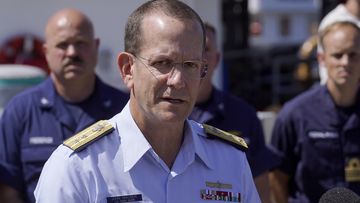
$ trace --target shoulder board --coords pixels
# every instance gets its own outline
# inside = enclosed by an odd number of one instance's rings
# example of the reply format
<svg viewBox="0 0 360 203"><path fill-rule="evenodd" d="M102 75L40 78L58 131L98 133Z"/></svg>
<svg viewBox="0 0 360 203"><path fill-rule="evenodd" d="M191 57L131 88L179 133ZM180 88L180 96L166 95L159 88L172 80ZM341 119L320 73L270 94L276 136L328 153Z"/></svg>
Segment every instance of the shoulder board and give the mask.
<svg viewBox="0 0 360 203"><path fill-rule="evenodd" d="M214 127L206 124L203 124L204 129L207 134L213 138L217 138L229 143L230 144L243 151L249 148L243 138L239 137L227 132Z"/></svg>
<svg viewBox="0 0 360 203"><path fill-rule="evenodd" d="M107 121L103 120L100 120L92 125L69 138L64 141L63 144L76 152L80 151L93 142L107 134L114 130L113 126Z"/></svg>

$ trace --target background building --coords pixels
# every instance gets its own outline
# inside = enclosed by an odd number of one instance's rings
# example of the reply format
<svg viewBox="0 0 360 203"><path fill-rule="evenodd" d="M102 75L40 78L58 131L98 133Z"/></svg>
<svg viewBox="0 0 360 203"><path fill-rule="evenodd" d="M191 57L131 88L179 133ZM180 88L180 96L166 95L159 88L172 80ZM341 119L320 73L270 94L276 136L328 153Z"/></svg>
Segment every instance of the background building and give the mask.
<svg viewBox="0 0 360 203"><path fill-rule="evenodd" d="M30 52L36 47L32 45L33 39L44 39L44 29L47 19L55 12L60 9L68 7L72 7L80 10L87 14L94 23L96 34L101 40L100 52L100 56L97 70L101 78L116 87L123 88L117 68L116 61L117 53L123 50L123 46L124 29L127 18L133 10L145 1L143 0L109 0L105 1L89 0L58 0L54 1L42 0L34 0L30 1L18 0L1 0L0 15L0 23L2 27L0 31L0 43L2 50L11 55L13 50L4 48L5 43L11 41L15 37L21 36L27 40L20 49ZM220 20L219 0L183 0L188 4L194 8L203 18L215 24L215 26L221 31ZM18 63L23 62L23 57L18 57Z"/></svg>
<svg viewBox="0 0 360 203"><path fill-rule="evenodd" d="M303 42L316 32L317 25L321 17L335 6L341 0L202 0L182 0L195 9L205 21L212 23L218 31L218 46L223 49L223 63L215 75L214 82L217 87L224 89L244 98L261 111L271 105L279 105L311 86L317 79L316 70L312 70L316 65L313 58L308 59L304 74L299 78L298 72L303 73L303 69L299 69L299 65L304 59L299 58L298 52ZM0 15L0 23L2 27L0 31L0 63L20 63L33 65L41 67L46 65L41 57L41 43L44 37L43 30L47 20L54 12L62 8L69 7L77 8L87 14L94 23L96 34L101 40L98 66L97 71L102 79L113 86L124 89L118 72L116 62L117 53L123 50L124 27L128 16L133 10L146 0L109 0L105 1L89 0L58 0L54 1L40 0L25 1L21 0L1 0Z"/></svg>

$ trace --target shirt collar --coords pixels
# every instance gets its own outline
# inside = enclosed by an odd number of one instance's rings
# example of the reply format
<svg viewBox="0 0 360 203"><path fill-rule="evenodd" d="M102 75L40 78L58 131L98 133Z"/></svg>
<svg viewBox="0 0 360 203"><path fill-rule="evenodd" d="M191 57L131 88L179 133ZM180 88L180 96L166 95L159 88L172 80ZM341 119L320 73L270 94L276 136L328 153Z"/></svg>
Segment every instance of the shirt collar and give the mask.
<svg viewBox="0 0 360 203"><path fill-rule="evenodd" d="M194 151L195 153L202 161L208 168L212 169L214 168L214 164L209 157L207 151L204 146L204 141L202 140L203 138L207 139L207 136L201 124L191 120L187 120L188 130L190 139L190 143L194 144L193 145Z"/></svg>
<svg viewBox="0 0 360 203"><path fill-rule="evenodd" d="M336 105L333 98L332 97L328 88L327 85L319 85L320 87L319 86L322 96L318 97L322 99L330 111L335 111L336 109ZM360 105L359 106L360 96L360 90L357 91L355 106L356 106L356 109L359 109Z"/></svg>
<svg viewBox="0 0 360 203"><path fill-rule="evenodd" d="M318 109L322 111L326 116L327 121L326 121L329 125L336 126L340 123L339 119L338 110L334 101L326 85L319 85L313 88L319 88L315 90L317 94L316 99L317 97L317 101L313 101L319 104L324 106L325 107ZM358 90L357 100L355 104L356 105L354 114L356 112L360 112L359 97L360 95Z"/></svg>
<svg viewBox="0 0 360 203"><path fill-rule="evenodd" d="M51 108L54 106L54 102L57 94L52 80L51 77L48 77L41 86L40 88L41 94L39 98L39 106L42 108Z"/></svg>
<svg viewBox="0 0 360 203"><path fill-rule="evenodd" d="M210 99L210 103L208 107L208 110L209 108L211 112L218 113L222 114L223 113L224 103L224 97L223 92L219 91L217 88L213 87L213 88Z"/></svg>
<svg viewBox="0 0 360 203"><path fill-rule="evenodd" d="M151 146L145 138L133 119L130 110L129 101L119 115L117 122L116 120L118 133L120 137L123 154L124 164L124 173L130 170L142 157L151 147ZM133 145L136 144L136 146Z"/></svg>
<svg viewBox="0 0 360 203"><path fill-rule="evenodd" d="M190 114L190 119L196 120L196 121L201 123L205 123L217 116L224 117L224 93L218 90L214 87L213 87L211 95L208 101L204 103L200 104L197 104L194 108L191 115Z"/></svg>
<svg viewBox="0 0 360 203"><path fill-rule="evenodd" d="M327 89L327 85L320 85L320 91L322 96L319 96L321 97L319 98L324 100L324 104L328 107L327 109L333 112L335 112L336 108L336 106L334 102L333 98L332 98L328 88Z"/></svg>
<svg viewBox="0 0 360 203"><path fill-rule="evenodd" d="M57 106L55 103L57 99L58 95L55 88L53 81L49 76L44 82L40 89L41 90L41 94L39 98L39 104L41 108L46 108L50 109ZM95 81L95 85L94 90L91 96L89 97L95 97L95 99L99 100L102 105L100 106L105 109L110 109L112 105L115 105L113 100L112 97L114 95L109 94L105 85L98 76L96 76Z"/></svg>
<svg viewBox="0 0 360 203"><path fill-rule="evenodd" d="M130 111L129 101L121 113L116 121L117 126L117 130L120 137L124 162L124 172L127 172L152 148L134 121ZM179 153L183 156L175 158L177 159L182 158L191 163L194 159L196 154L208 168L213 168L213 164L210 160L202 143L199 136L206 136L200 124L192 121L186 120L185 127L185 135L183 144ZM134 147L134 143L136 143L136 147ZM179 161L183 163L183 161Z"/></svg>

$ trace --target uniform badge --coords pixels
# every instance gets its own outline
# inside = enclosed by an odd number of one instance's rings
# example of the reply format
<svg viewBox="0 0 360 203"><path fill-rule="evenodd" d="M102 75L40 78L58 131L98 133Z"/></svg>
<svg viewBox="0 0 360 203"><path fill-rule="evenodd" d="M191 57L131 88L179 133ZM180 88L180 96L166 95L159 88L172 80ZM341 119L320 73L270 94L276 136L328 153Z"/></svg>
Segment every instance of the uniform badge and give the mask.
<svg viewBox="0 0 360 203"><path fill-rule="evenodd" d="M216 190L212 190L204 189L200 191L201 199L206 200L214 200L230 202L241 202L241 193L235 193L226 191Z"/></svg>
<svg viewBox="0 0 360 203"><path fill-rule="evenodd" d="M346 164L345 171L345 178L347 182L355 182L360 181L360 160L357 158L350 158L352 159L348 159Z"/></svg>
<svg viewBox="0 0 360 203"><path fill-rule="evenodd" d="M224 183L218 182L220 181L215 182L211 182L207 181L205 182L207 187L213 188L228 189L232 189L232 185L230 184Z"/></svg>
<svg viewBox="0 0 360 203"><path fill-rule="evenodd" d="M54 142L54 138L52 137L44 137L38 136L40 137L30 137L29 142L29 143L33 145L48 144L53 144Z"/></svg>
<svg viewBox="0 0 360 203"><path fill-rule="evenodd" d="M214 182L207 181L205 182L206 186L207 187L212 189L204 189L200 190L200 193L201 199L206 200L214 200L232 202L241 202L241 193L238 193L230 191L225 191L232 189L232 184L224 183L218 182L220 181Z"/></svg>
<svg viewBox="0 0 360 203"><path fill-rule="evenodd" d="M136 202L144 200L142 199L142 195L140 194L135 194L133 195L128 195L112 197L107 197L107 203L117 203L132 202Z"/></svg>
<svg viewBox="0 0 360 203"><path fill-rule="evenodd" d="M325 131L327 132L317 131L310 131L308 134L309 138L314 139L335 139L339 137L339 134L336 132L329 132Z"/></svg>

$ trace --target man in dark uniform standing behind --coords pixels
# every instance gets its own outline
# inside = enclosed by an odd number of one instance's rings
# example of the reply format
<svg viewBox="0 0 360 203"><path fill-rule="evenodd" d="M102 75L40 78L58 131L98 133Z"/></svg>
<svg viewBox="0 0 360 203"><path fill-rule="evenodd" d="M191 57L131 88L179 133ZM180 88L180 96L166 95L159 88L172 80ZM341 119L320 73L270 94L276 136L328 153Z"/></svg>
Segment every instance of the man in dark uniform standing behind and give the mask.
<svg viewBox="0 0 360 203"><path fill-rule="evenodd" d="M203 123L209 124L221 129L225 130L237 136L243 137L249 146L249 149L246 153L251 169L257 189L263 203L267 203L270 202L269 194L268 171L277 164L277 159L275 155L265 144L262 127L258 118L257 117L255 109L243 100L239 98L219 90L214 87L212 83L212 77L217 66L220 60L220 54L216 44L216 31L214 27L208 23L205 23L206 39L205 52L205 56L208 66L208 71L200 86L200 90L198 95L197 102L190 116L190 119Z"/></svg>
<svg viewBox="0 0 360 203"><path fill-rule="evenodd" d="M35 202L33 192L44 164L51 154L62 141L100 119L109 119L124 107L128 99L128 95L105 84L95 75L99 42L95 35L92 23L83 13L73 9L65 9L58 12L51 17L46 25L45 34L46 41L44 46L47 61L51 70L50 77L41 84L16 96L10 101L3 114L0 123L0 202Z"/></svg>
<svg viewBox="0 0 360 203"><path fill-rule="evenodd" d="M286 104L277 117L272 137L272 144L281 152L282 161L278 168L271 173L271 184L276 202L281 203L290 202L317 203L322 194L333 187L346 187L360 195L360 115L359 91L360 69L360 29L354 22L345 21L332 23L320 33L320 43L324 50L318 57L318 61L327 68L328 78L325 85L317 86L300 95Z"/></svg>

